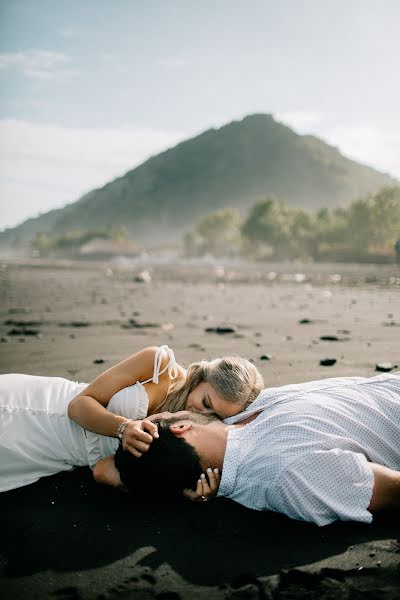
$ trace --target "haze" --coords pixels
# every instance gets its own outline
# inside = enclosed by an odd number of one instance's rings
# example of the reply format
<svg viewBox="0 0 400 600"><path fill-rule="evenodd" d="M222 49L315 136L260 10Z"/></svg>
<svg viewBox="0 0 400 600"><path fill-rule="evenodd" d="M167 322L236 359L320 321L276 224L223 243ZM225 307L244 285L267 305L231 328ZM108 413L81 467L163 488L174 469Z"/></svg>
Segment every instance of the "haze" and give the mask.
<svg viewBox="0 0 400 600"><path fill-rule="evenodd" d="M24 1L2 0L0 6L0 229L14 225L31 216L76 200L79 196L121 174L156 153L203 130L254 113L267 112L301 132L312 133L339 147L344 154L400 178L400 78L398 69L400 5L396 0L375 1L301 0L262 1L206 0L200 3L189 0L106 1L50 0Z"/></svg>

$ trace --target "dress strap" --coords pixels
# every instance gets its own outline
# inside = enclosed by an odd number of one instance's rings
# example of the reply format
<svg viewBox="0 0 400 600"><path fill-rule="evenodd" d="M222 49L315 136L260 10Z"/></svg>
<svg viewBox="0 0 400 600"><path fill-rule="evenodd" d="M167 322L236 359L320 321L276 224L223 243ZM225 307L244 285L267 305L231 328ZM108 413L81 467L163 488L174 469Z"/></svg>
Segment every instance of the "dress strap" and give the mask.
<svg viewBox="0 0 400 600"><path fill-rule="evenodd" d="M178 377L178 367L173 350L166 345L164 345L159 347L155 353L154 359L154 363L153 376L145 381L141 382L143 384L147 383L152 382L157 384L159 380L159 376L168 370L168 374L171 379L174 379ZM166 354L169 359L168 364L160 371L162 361Z"/></svg>

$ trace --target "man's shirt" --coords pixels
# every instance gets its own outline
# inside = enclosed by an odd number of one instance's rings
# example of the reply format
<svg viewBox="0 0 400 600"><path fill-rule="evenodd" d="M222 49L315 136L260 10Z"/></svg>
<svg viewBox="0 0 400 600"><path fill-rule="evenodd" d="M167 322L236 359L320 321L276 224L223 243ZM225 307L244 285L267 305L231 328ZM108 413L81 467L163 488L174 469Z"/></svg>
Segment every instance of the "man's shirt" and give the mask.
<svg viewBox="0 0 400 600"><path fill-rule="evenodd" d="M259 415L246 425L229 431L220 487L217 495L227 497L252 509L277 511L296 519L314 522L321 526L338 519L371 522L373 517L367 509L371 501L374 479L369 462L379 463L395 470L400 470L400 373L379 375L371 378L345 377L265 389L244 412L225 420L226 424L237 423L260 411Z"/></svg>

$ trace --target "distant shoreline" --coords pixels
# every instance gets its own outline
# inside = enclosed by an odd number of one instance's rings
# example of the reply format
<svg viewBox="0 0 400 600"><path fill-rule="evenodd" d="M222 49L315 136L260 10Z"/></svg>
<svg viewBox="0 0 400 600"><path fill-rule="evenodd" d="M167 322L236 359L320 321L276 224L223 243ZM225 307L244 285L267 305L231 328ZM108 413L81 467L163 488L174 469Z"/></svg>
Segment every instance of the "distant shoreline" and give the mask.
<svg viewBox="0 0 400 600"><path fill-rule="evenodd" d="M181 281L205 283L242 283L271 285L278 284L289 284L327 286L383 286L395 289L400 287L400 266L392 264L355 263L302 262L298 261L286 262L254 262L236 259L216 259L212 257L201 259L167 259L161 256L153 256L133 258L118 257L107 260L75 260L67 259L13 258L0 256L0 269L26 268L31 269L60 269L84 271L109 271L122 277L139 274L144 271L148 271L151 278L157 281Z"/></svg>

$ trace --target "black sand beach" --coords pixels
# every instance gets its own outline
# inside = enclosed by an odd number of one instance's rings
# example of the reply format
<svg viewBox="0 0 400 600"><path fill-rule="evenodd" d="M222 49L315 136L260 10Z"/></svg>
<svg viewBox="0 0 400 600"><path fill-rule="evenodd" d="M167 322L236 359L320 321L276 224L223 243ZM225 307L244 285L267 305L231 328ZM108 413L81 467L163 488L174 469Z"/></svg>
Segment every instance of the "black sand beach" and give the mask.
<svg viewBox="0 0 400 600"><path fill-rule="evenodd" d="M346 265L190 266L90 264L2 263L0 271L0 371L62 376L85 382L109 366L146 345L168 343L181 363L233 352L255 360L269 386L342 375L374 376L377 363L386 362L400 365L400 270L394 266ZM1 495L0 539L1 567L0 594L2 598L105 599L111 598L160 599L198 598L323 599L398 599L400 586L400 514L390 513L377 517L372 525L337 523L323 528L290 520L277 514L251 511L222 498L206 504L142 505L129 496L96 485L89 469L77 469ZM138 275L146 268L152 280L145 284ZM319 364L326 357L337 360L330 368ZM218 327L232 328L231 333L218 333Z"/></svg>

